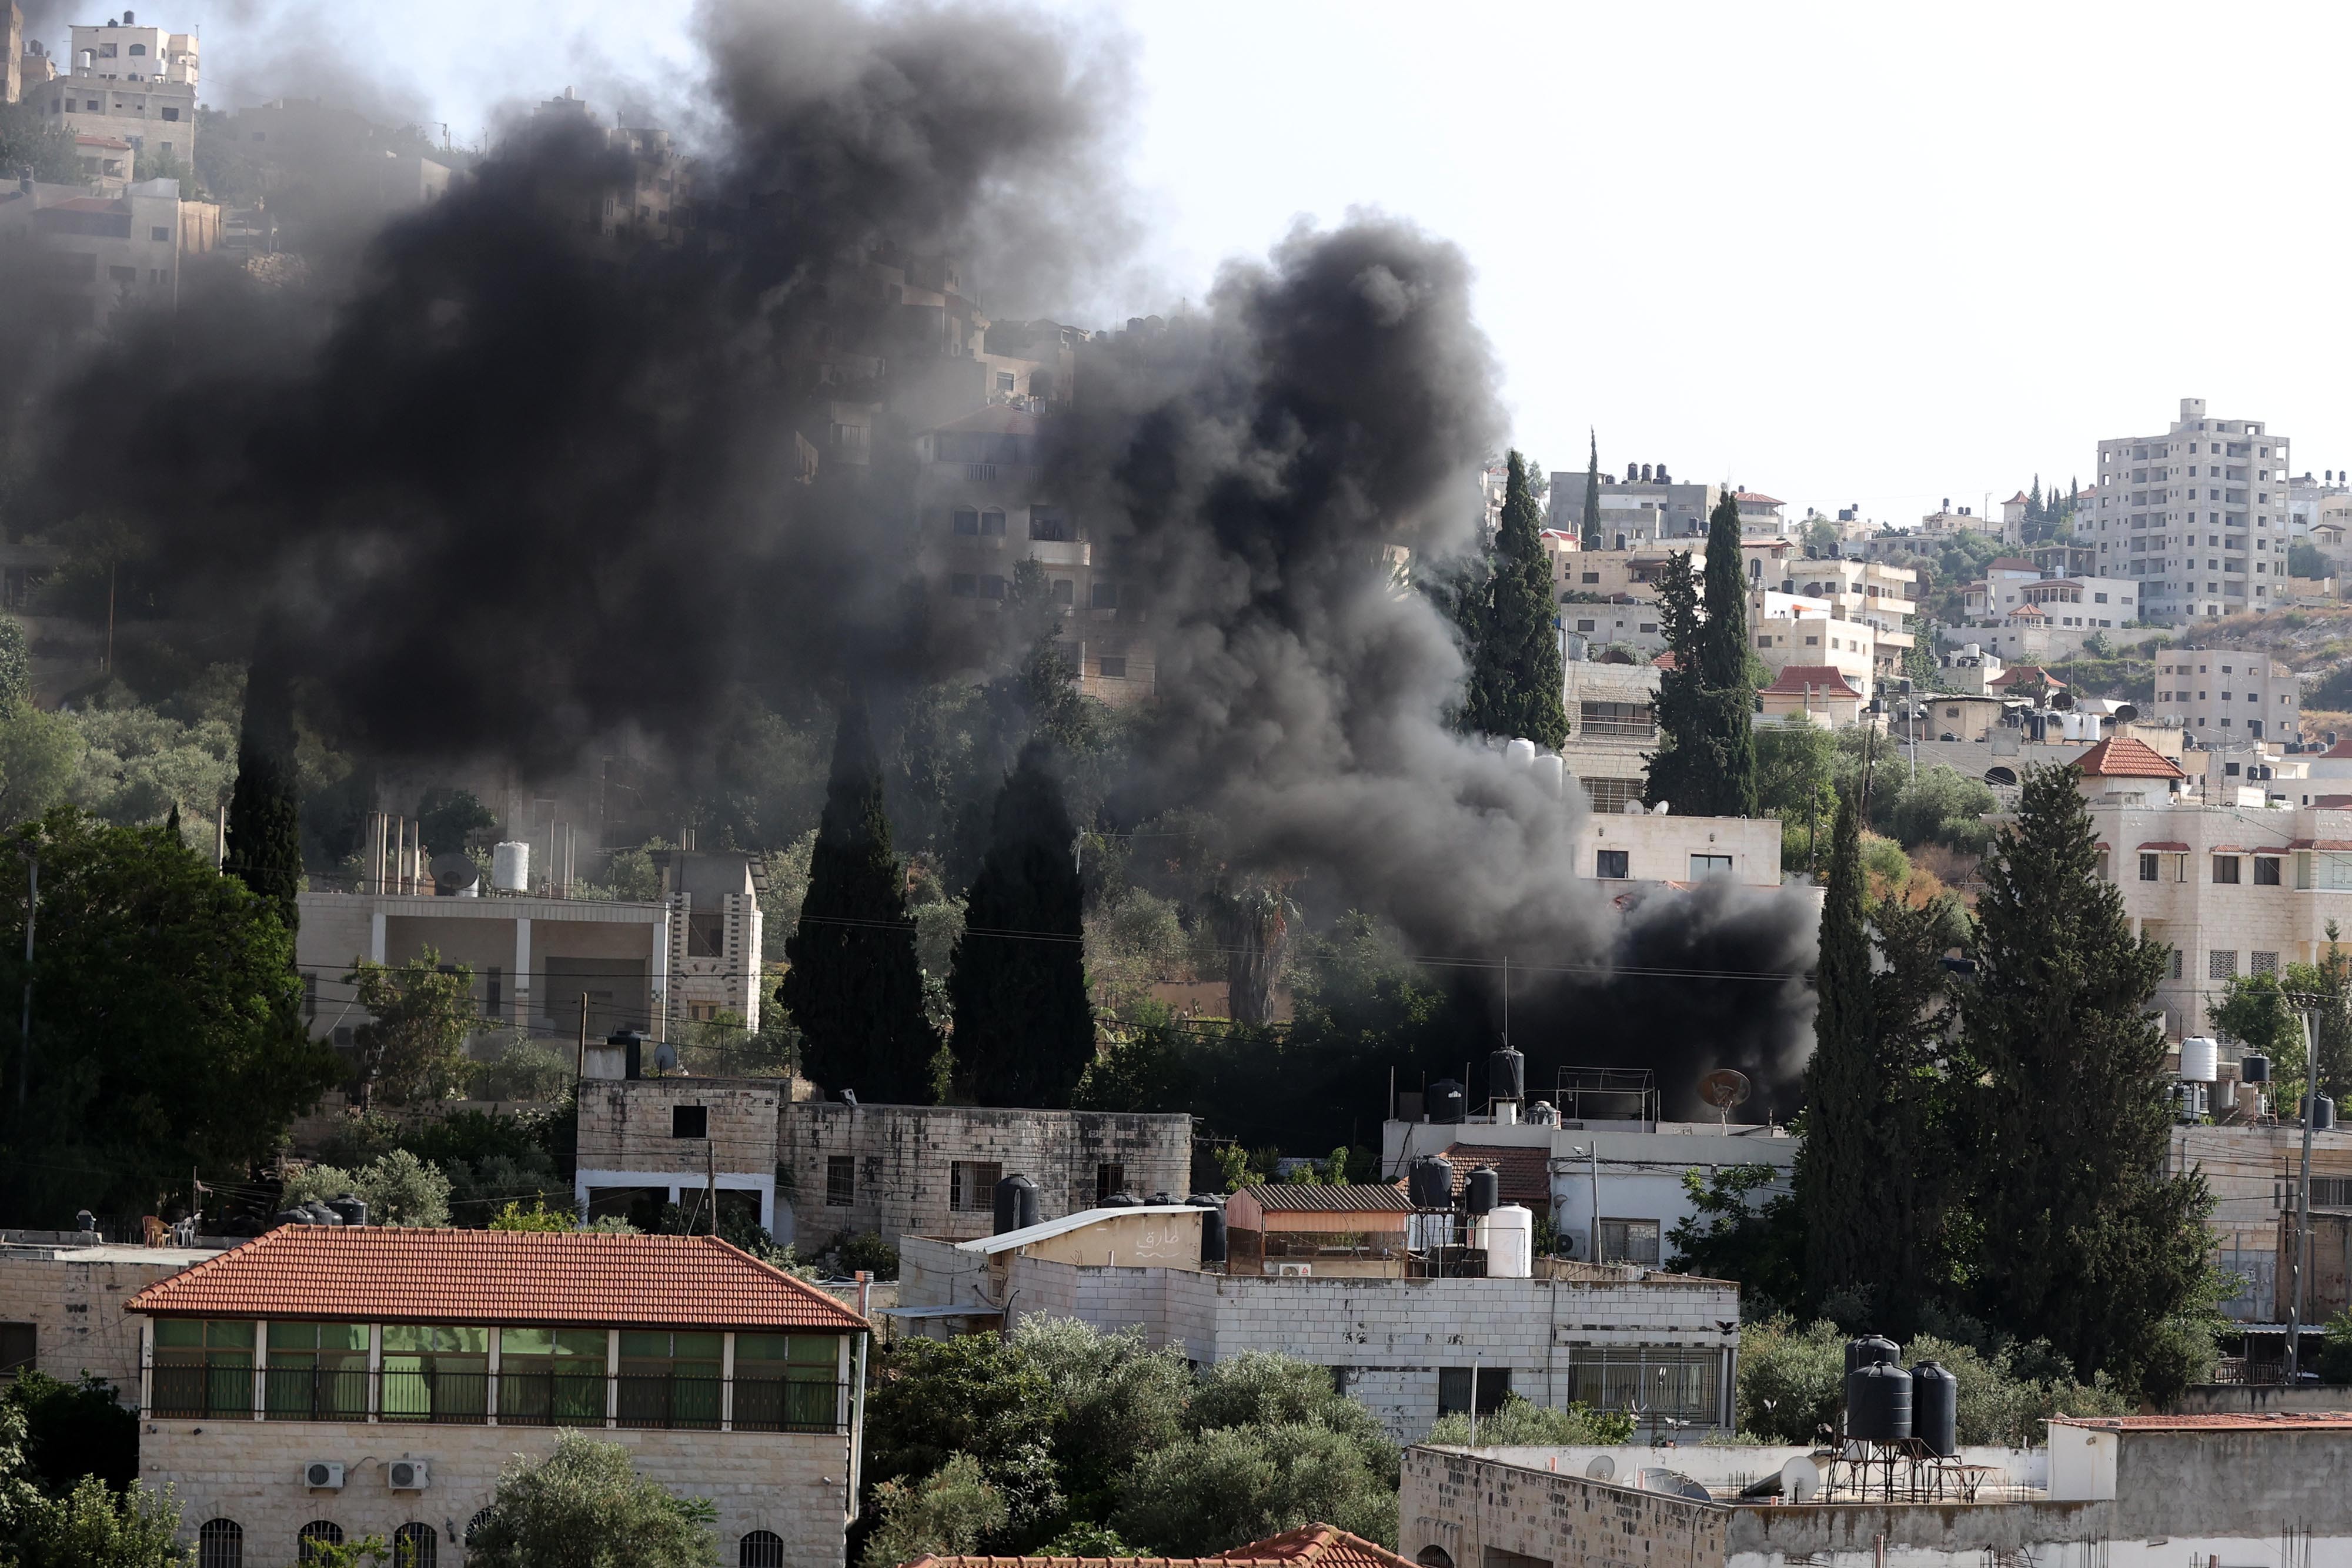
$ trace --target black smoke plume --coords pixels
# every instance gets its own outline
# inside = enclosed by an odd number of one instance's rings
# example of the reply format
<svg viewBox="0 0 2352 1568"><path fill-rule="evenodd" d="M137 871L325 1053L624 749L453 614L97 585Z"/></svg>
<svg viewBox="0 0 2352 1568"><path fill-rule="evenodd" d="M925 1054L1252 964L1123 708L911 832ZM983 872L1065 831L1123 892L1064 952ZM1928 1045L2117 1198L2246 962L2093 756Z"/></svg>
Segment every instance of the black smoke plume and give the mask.
<svg viewBox="0 0 2352 1568"><path fill-rule="evenodd" d="M284 292L234 273L203 285L33 402L38 505L55 517L110 513L142 530L169 612L239 645L271 617L336 731L388 755L505 757L527 771L562 769L597 737L631 727L688 751L708 745L726 693L935 678L981 664L988 644L921 591L908 428L877 428L870 466L806 462L829 397L887 400L926 352L866 263L957 256L993 306L1042 310L1122 263L1130 235L1110 154L1128 84L1118 45L985 5L888 9L739 0L699 12L718 122L703 127L696 243L620 250L592 231L633 172L599 131L541 120L520 126L447 199L385 227L351 271ZM1797 1060L1811 935L1801 899L1722 892L1615 906L1580 870L1587 814L1442 724L1463 669L1446 624L1396 569L1475 548L1476 465L1506 437L1493 353L1471 318L1466 258L1403 221L1360 214L1334 231L1297 230L1264 261L1229 266L1204 310L1162 340L1095 350L1053 442L1055 487L1097 539L1132 535L1158 655L1160 700L1133 795L1139 807L1193 804L1226 823L1234 862L1278 876L1314 868L1433 959L1526 964L1536 1022L1563 1060L1656 1062L1675 1104L1704 1068L1733 1061L1784 1082ZM1696 962L1745 977L1679 987L1607 972Z"/></svg>

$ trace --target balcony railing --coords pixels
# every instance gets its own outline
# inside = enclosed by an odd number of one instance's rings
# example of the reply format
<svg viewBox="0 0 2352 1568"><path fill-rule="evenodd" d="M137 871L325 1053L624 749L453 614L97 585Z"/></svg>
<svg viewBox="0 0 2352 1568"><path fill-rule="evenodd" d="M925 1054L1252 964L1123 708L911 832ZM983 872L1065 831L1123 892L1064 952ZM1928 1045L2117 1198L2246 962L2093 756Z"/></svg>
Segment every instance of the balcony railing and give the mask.
<svg viewBox="0 0 2352 1568"><path fill-rule="evenodd" d="M260 1418L274 1421L326 1421L471 1425L614 1427L645 1429L834 1433L845 1432L848 1385L827 1381L654 1374L586 1375L554 1372L352 1371L271 1367L262 1372ZM149 1416L165 1418L254 1419L257 1385L251 1368L158 1364L151 1369Z"/></svg>

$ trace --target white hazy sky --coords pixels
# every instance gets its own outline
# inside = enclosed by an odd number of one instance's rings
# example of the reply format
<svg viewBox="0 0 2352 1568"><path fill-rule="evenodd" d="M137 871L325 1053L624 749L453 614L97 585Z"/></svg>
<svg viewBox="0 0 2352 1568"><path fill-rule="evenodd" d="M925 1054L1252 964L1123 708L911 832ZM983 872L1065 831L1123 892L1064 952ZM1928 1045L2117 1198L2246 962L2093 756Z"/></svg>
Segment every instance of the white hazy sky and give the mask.
<svg viewBox="0 0 2352 1568"><path fill-rule="evenodd" d="M1681 478L1731 478L1792 502L1909 521L1947 496L1965 506L2089 471L2096 438L2163 430L2182 395L2205 396L2215 416L2261 418L2294 439L2297 469L2352 464L2352 355L2347 355L2345 63L2352 57L2352 5L2000 3L1936 9L1874 4L1402 5L1363 0L1091 0L1054 8L1129 32L1139 56L1129 167L1151 237L1147 261L1171 294L1200 298L1222 257L1262 251L1301 215L1329 223L1360 204L1410 217L1462 245L1478 271L1478 314L1502 361L1517 443L1553 468L1581 462L1588 424L1598 428L1603 466L1664 460ZM477 136L500 103L690 68L689 8L678 0L145 0L156 23L204 22L207 99L223 108L299 83L259 64L296 39L391 86L390 101Z"/></svg>

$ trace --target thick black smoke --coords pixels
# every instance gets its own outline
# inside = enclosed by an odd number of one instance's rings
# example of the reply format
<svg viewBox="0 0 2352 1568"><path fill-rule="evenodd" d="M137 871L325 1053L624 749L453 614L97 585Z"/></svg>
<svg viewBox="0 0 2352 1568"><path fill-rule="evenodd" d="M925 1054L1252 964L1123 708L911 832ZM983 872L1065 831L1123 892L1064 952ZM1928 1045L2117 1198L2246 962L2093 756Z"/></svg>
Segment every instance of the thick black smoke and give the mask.
<svg viewBox="0 0 2352 1568"><path fill-rule="evenodd" d="M388 754L506 757L526 769L560 769L596 737L634 727L690 749L708 744L727 692L933 677L972 667L984 645L922 596L907 429L877 428L871 467L803 460L831 397L882 400L928 354L866 262L956 255L992 303L1039 310L1122 259L1129 235L1108 156L1126 86L1118 54L1024 14L979 5L886 10L743 0L700 12L719 122L705 128L704 243L621 252L590 232L628 170L598 132L534 122L445 201L385 230L356 272L289 297L236 277L195 295L44 400L35 435L53 514L114 513L143 529L172 611L240 639L272 622L341 731ZM1334 232L1296 231L1264 263L1229 267L1204 314L1166 340L1093 351L1054 449L1055 488L1097 540L1132 536L1161 694L1139 795L1213 812L1238 863L1280 875L1316 867L1433 957L1517 960L1537 969L1539 1015L1565 1060L1656 1061L1671 1094L1727 1061L1786 1078L1802 1024L1800 988L1765 977L1678 988L1679 1009L1601 974L1630 955L1785 976L1810 958L1801 900L1725 893L1617 907L1577 871L1584 812L1441 724L1463 670L1446 624L1393 568L1474 547L1475 465L1505 438L1493 354L1469 315L1469 267L1456 249L1391 218L1358 214Z"/></svg>

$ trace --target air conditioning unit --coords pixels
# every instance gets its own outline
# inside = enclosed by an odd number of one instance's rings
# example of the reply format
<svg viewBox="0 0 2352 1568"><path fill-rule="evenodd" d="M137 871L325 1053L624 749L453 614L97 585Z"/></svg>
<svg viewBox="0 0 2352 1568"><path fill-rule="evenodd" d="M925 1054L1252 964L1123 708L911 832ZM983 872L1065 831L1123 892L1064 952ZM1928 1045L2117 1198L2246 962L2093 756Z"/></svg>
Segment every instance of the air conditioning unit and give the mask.
<svg viewBox="0 0 2352 1568"><path fill-rule="evenodd" d="M1304 1278L1312 1276L1312 1264L1285 1262L1277 1264L1278 1277L1290 1278Z"/></svg>
<svg viewBox="0 0 2352 1568"><path fill-rule="evenodd" d="M340 1490L344 1485L345 1466L340 1462L313 1461L307 1464L304 1470L304 1485L310 1490Z"/></svg>
<svg viewBox="0 0 2352 1568"><path fill-rule="evenodd" d="M429 1482L429 1470L426 1461L404 1458L391 1461L385 1466L389 1489L398 1491L420 1491L427 1489Z"/></svg>

